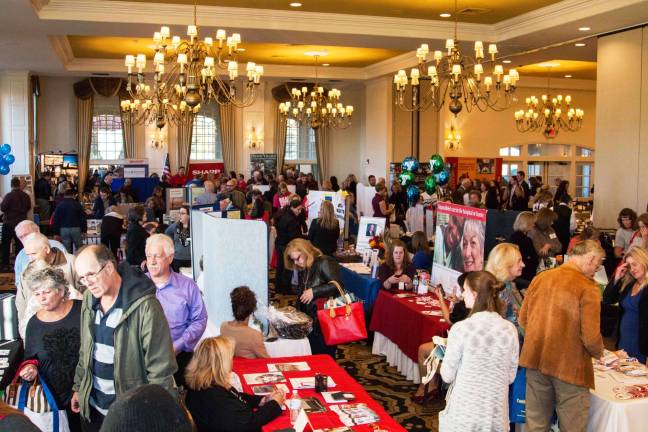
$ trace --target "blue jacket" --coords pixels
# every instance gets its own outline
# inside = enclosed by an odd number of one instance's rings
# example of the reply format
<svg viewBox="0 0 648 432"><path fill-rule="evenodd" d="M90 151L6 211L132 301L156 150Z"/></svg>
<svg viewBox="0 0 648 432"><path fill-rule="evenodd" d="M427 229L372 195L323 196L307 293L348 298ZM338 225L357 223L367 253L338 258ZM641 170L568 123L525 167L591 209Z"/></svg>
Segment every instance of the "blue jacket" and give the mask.
<svg viewBox="0 0 648 432"><path fill-rule="evenodd" d="M67 197L63 199L56 207L53 217L53 232L56 234L60 234L60 228L81 228L81 231L85 233L87 230L86 215L83 207L76 199Z"/></svg>
<svg viewBox="0 0 648 432"><path fill-rule="evenodd" d="M93 219L102 219L105 214L106 209L100 195L95 198L93 205ZM116 203L114 199L111 194L108 199L109 201L109 205L115 205Z"/></svg>

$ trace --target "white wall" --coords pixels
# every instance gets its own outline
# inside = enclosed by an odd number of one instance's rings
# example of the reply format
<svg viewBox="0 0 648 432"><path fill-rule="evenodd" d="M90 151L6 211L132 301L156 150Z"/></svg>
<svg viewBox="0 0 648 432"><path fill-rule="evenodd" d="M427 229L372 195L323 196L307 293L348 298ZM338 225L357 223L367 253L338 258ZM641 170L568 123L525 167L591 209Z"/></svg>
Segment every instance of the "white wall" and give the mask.
<svg viewBox="0 0 648 432"><path fill-rule="evenodd" d="M21 175L30 174L30 166L29 162L30 154L29 146L30 142L29 103L30 94L29 75L28 71L8 71L0 74L0 144L9 143L16 161L10 165L10 174L5 176L0 175L0 194L4 195L10 191L10 180L12 174Z"/></svg>
<svg viewBox="0 0 648 432"><path fill-rule="evenodd" d="M39 138L39 153L61 151L65 152L76 150L76 100L72 85L82 79L78 77L39 77L41 93L37 107L38 116L37 123Z"/></svg>

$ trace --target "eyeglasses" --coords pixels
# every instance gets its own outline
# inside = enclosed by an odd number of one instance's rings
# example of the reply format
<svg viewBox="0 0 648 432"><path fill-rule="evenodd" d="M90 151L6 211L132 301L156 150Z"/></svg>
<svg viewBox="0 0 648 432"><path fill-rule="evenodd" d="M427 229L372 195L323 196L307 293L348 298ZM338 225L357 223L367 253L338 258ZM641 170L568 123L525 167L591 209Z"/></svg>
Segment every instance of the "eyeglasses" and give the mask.
<svg viewBox="0 0 648 432"><path fill-rule="evenodd" d="M92 283L96 282L98 276L108 264L108 262L106 262L97 272L88 274L80 277L78 281L81 285L85 285L89 282Z"/></svg>

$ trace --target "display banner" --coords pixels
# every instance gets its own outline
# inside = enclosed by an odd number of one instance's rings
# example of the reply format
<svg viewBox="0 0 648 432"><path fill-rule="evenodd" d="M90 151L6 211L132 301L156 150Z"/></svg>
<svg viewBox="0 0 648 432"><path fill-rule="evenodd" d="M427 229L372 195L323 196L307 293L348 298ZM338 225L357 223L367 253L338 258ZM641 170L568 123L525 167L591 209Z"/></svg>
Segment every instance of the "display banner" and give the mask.
<svg viewBox="0 0 648 432"><path fill-rule="evenodd" d="M197 174L214 174L219 175L223 173L225 168L223 162L207 162L203 163L190 163L188 172L190 177L189 179L193 178Z"/></svg>
<svg viewBox="0 0 648 432"><path fill-rule="evenodd" d="M382 217L367 217L361 216L359 224L359 228L356 245L356 251L362 251L369 248L369 242L373 237L382 235L385 229L386 222L386 218Z"/></svg>
<svg viewBox="0 0 648 432"><path fill-rule="evenodd" d="M277 165L277 153L254 153L250 155L250 177L257 170L262 172L265 175L271 174L276 175Z"/></svg>
<svg viewBox="0 0 648 432"><path fill-rule="evenodd" d="M450 157L445 157L446 163L451 166L451 178L450 185L453 187L458 184L458 179L466 175L473 180L477 179L481 181L485 181L496 180L502 176L502 158L472 158Z"/></svg>
<svg viewBox="0 0 648 432"><path fill-rule="evenodd" d="M344 229L346 209L346 192L340 191L336 192L328 191L309 191L303 206L306 208L308 217L307 220L307 225L309 228L313 219L319 217L320 206L323 201L331 201L334 207L336 217L340 223L340 229Z"/></svg>
<svg viewBox="0 0 648 432"><path fill-rule="evenodd" d="M462 206L445 202L439 202L437 208L437 224L435 232L435 245L432 276L432 282L442 284L446 293L451 294L454 290L456 295L461 294L456 282L459 275L464 272L483 270L484 264L484 252L487 210Z"/></svg>

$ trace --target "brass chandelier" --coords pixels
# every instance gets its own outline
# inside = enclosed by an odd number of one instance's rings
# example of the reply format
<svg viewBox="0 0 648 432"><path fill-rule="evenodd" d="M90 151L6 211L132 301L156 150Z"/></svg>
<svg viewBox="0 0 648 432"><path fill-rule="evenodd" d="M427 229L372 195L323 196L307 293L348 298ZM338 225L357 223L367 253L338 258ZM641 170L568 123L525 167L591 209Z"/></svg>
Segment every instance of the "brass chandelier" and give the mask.
<svg viewBox="0 0 648 432"><path fill-rule="evenodd" d="M337 89L326 90L324 87L319 85L317 76L318 60L321 55L326 55L326 52L306 53L306 55L313 56L315 60L315 83L310 90L306 85L300 88L292 88L290 92L290 101L279 103L279 112L287 121L291 119L296 121L301 125L305 125L314 129L322 127L328 127L344 129L350 126L354 108L350 105L344 106L340 101L341 95L341 91Z"/></svg>
<svg viewBox="0 0 648 432"><path fill-rule="evenodd" d="M516 69L511 69L505 75L503 65L495 63L495 56L498 52L496 44L488 44L489 61L485 61L483 41L475 41L474 46L475 55L474 58L462 54L457 37L457 1L455 1L454 39L447 39L445 45L446 51L436 50L430 56L429 44L422 44L416 51L418 65L410 70L409 79L406 70L399 70L393 80L396 93L396 103L400 109L407 111L424 111L431 107L439 112L449 97L448 108L455 116L465 107L468 113L475 108L483 112L489 109L501 111L509 107L515 100L515 93L519 75ZM486 75L486 63L493 63L491 75ZM405 96L411 92L411 99Z"/></svg>
<svg viewBox="0 0 648 432"><path fill-rule="evenodd" d="M153 38L155 49L153 60L154 70L152 87L146 83L144 71L146 67L147 59L145 54L126 55L125 64L128 70L127 89L131 99L121 101L122 112L126 113L127 120L138 124L154 122L160 129L167 123L177 124L189 118L200 110L200 105L213 101L222 104L230 103L237 107L246 107L251 105L256 98L259 84L264 72L264 67L248 61L246 68L246 81L241 92L237 90L237 79L239 75L239 64L237 58L242 38L237 32L229 35L222 29L217 30L215 40L211 37L199 38L199 28L197 24L197 4L194 0L194 22L187 29L188 39L182 39L178 36L171 36L169 27L163 25L159 32L155 32ZM227 73L227 77L220 77L220 72Z"/></svg>
<svg viewBox="0 0 648 432"><path fill-rule="evenodd" d="M584 111L579 108L573 108L571 105L572 99L571 95L563 96L561 93L554 97L549 92L549 79L548 77L547 90L547 94L543 94L539 100L536 96L527 97L525 101L526 105L526 109L520 109L514 113L517 130L520 132L530 132L541 131L546 138L553 138L557 136L558 132L562 129L569 131L578 131L582 126Z"/></svg>

